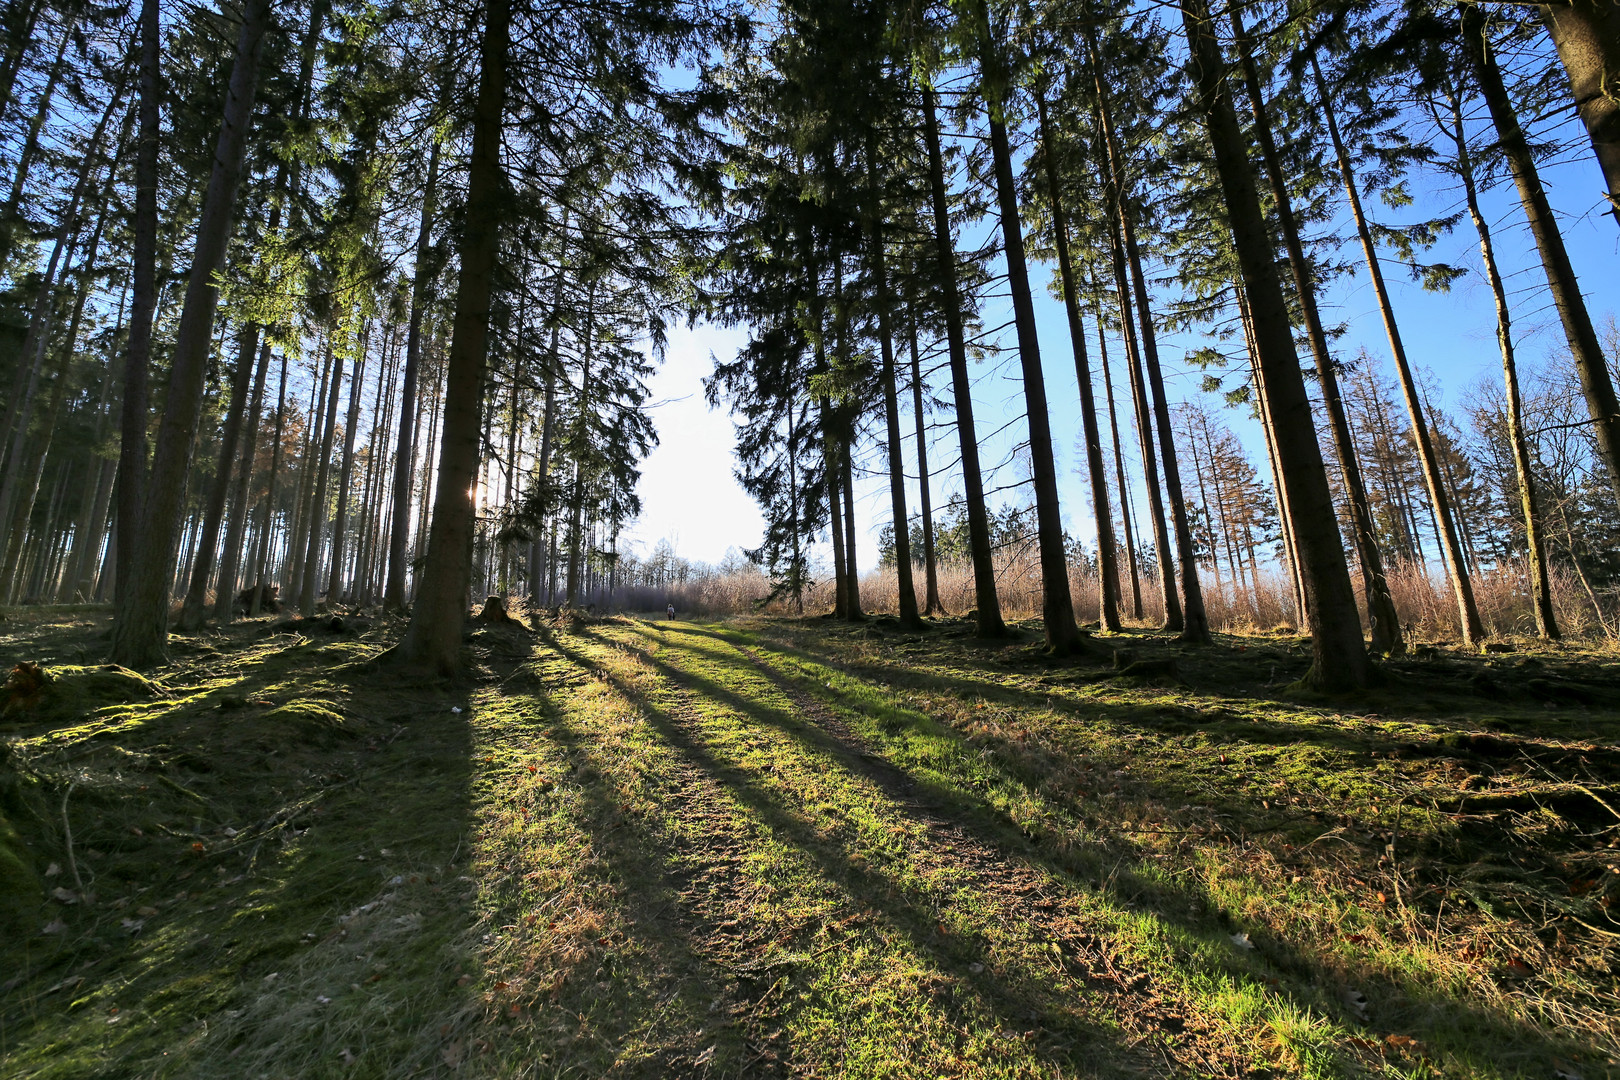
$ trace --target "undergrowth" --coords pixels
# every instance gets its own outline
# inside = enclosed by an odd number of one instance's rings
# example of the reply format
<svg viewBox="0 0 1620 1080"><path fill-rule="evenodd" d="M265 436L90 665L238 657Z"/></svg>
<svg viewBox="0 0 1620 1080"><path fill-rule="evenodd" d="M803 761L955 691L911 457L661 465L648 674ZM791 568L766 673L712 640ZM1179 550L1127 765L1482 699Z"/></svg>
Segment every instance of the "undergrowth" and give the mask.
<svg viewBox="0 0 1620 1080"><path fill-rule="evenodd" d="M1221 637L1212 649L1186 649L1157 634L1098 635L1086 657L1054 663L1029 625L991 644L950 619L913 634L882 618L854 628L816 621L679 622L581 618L472 630L464 681L414 680L371 663L402 629L389 621L252 622L175 640L170 665L143 675L98 666L102 612L70 609L5 624L11 659L40 664L40 684L10 692L0 732L0 1072L8 1077L641 1076L1611 1076L1620 1046L1614 968L1620 900L1620 675L1612 655L1532 644L1482 657L1442 646L1385 666L1381 689L1347 700L1290 691L1309 662L1302 640L1285 635Z"/></svg>

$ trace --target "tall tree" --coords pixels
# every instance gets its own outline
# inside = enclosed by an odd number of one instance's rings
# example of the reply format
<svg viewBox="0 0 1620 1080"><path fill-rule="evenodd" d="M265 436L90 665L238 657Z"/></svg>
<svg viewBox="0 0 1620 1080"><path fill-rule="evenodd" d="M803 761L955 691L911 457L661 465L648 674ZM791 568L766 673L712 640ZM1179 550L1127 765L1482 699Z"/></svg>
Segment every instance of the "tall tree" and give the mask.
<svg viewBox="0 0 1620 1080"><path fill-rule="evenodd" d="M979 637L1000 637L1006 632L997 595L989 528L971 394L972 385L968 370L956 257L947 193L935 87L923 86L923 134L927 149L934 246L949 356L975 587L975 627Z"/></svg>
<svg viewBox="0 0 1620 1080"><path fill-rule="evenodd" d="M486 0L484 31L480 43L480 74L474 110L463 238L448 367L437 487L426 560L409 626L395 653L396 663L451 675L458 669L462 627L467 616L473 534L473 487L480 455L481 409L493 283L499 246L505 179L501 159L501 136L505 103L511 27L510 0Z"/></svg>
<svg viewBox="0 0 1620 1080"><path fill-rule="evenodd" d="M412 466L415 450L415 419L422 348L422 322L433 272L431 261L432 226L437 203L441 147L440 139L432 140L415 245L415 254L404 366L402 399L396 456L384 606L386 610L400 610L405 602L406 543L409 531ZM548 394L547 406L549 415L552 397Z"/></svg>
<svg viewBox="0 0 1620 1080"><path fill-rule="evenodd" d="M1278 447L1282 480L1288 497L1307 598L1305 617L1312 635L1313 663L1305 682L1325 689L1344 690L1364 687L1372 676L1328 482L1292 337L1291 322L1245 144L1224 74L1225 69L1206 0L1182 0L1181 6L1200 112L1205 124L1252 318L1260 378L1265 388L1265 418Z"/></svg>
<svg viewBox="0 0 1620 1080"><path fill-rule="evenodd" d="M1362 570L1372 650L1395 656L1405 651L1400 623L1387 582L1354 445L1339 388L1337 371L1317 304L1316 281L1302 239L1253 52L1238 5L1229 7L1233 34L1254 121L1254 131L1269 184L1315 366L1323 404L1328 420L1351 514L1353 540Z"/></svg>
<svg viewBox="0 0 1620 1080"><path fill-rule="evenodd" d="M1480 203L1473 158L1469 148L1459 96L1449 84L1444 90L1449 117L1442 117L1436 109L1436 123L1452 137L1456 150L1455 168L1463 189L1469 215L1478 235L1486 278L1492 294L1497 320L1497 339L1503 365L1506 400L1507 432L1518 484L1519 502L1526 538L1533 607L1539 636L1554 640L1561 636L1552 602L1547 546L1535 492L1536 482L1523 422L1523 405L1511 327L1511 314L1505 283L1498 268L1492 236Z"/></svg>
<svg viewBox="0 0 1620 1080"><path fill-rule="evenodd" d="M1047 648L1059 656L1079 649L1082 635L1074 618L1061 513L1058 496L1048 408L1014 176L1006 121L1013 88L1005 57L990 20L988 0L974 0L980 81L988 115L994 176L1022 376L1035 498L1042 583L1043 624Z"/></svg>
<svg viewBox="0 0 1620 1080"><path fill-rule="evenodd" d="M1119 577L1116 563L1117 553L1091 372L1086 347L1078 291L1069 248L1068 228L1058 175L1057 153L1048 118L1044 93L1036 97L1043 164L1062 289L1078 385L1083 435L1098 543L1099 603L1101 627L1113 633L1122 628L1119 616Z"/></svg>
<svg viewBox="0 0 1620 1080"><path fill-rule="evenodd" d="M116 611L111 652L115 662L142 668L161 661L165 653L170 570L181 525L182 499L201 403L218 294L217 276L224 261L235 218L236 198L259 79L259 63L270 12L270 0L248 0L245 8L211 172L196 235L196 247L172 354L169 387L143 509L134 541L128 581ZM126 377L126 395L132 382Z"/></svg>

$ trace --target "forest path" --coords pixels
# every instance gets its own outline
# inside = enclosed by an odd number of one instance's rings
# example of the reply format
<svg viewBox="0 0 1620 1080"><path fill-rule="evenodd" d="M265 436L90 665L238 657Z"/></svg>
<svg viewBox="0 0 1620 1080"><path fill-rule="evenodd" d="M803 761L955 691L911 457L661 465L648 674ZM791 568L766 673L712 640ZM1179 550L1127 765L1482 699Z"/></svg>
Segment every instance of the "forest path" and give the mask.
<svg viewBox="0 0 1620 1080"><path fill-rule="evenodd" d="M479 879L506 883L488 923L503 926L485 961L496 1015L547 1014L534 998L540 991L578 1020L543 1036L520 1023L491 1047L498 1060L563 1036L554 1065L673 1075L1159 1076L1211 1071L1186 1001L1129 961L1118 916L1091 883L1039 859L1016 825L970 791L950 792L929 772L916 775L886 758L894 737L864 712L815 697L809 677L739 628L615 620L545 637L536 654L487 704L528 714L526 754L515 782L487 812ZM943 739L937 749L954 758L960 748L938 731L898 736ZM536 919L530 885L554 889Z"/></svg>

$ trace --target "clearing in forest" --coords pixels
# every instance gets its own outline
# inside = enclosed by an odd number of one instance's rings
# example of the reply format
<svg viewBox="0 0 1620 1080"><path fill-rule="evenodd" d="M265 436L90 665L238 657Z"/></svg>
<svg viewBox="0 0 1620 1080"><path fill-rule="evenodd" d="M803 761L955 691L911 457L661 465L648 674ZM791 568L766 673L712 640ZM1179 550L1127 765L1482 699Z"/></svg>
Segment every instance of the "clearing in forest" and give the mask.
<svg viewBox="0 0 1620 1080"><path fill-rule="evenodd" d="M40 661L44 683L15 677L0 729L5 888L0 1070L6 1077L703 1076L1609 1076L1620 1048L1614 975L1620 859L1620 662L1569 646L1481 656L1441 647L1384 667L1382 688L1349 702L1290 691L1308 661L1300 639L1225 637L1198 651L1147 632L1097 637L1087 658L1053 663L1030 629L988 644L953 620L910 634L887 622L594 620L473 632L468 681L405 683L367 663L399 633L396 623L253 623L177 641L172 665L148 678L94 667L99 622L73 614L8 623L11 656Z"/></svg>

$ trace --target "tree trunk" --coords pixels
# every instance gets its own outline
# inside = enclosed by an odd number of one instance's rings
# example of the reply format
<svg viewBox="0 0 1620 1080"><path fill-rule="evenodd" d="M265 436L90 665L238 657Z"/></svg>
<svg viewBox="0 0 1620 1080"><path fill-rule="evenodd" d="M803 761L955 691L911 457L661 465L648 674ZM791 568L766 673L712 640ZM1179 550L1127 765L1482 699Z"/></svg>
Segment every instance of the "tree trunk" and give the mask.
<svg viewBox="0 0 1620 1080"><path fill-rule="evenodd" d="M1143 617L1142 591L1131 516L1130 499L1123 457L1102 318L1099 313L1097 321L1099 354L1099 365L1103 374L1105 397L1108 411L1117 486L1120 498L1122 532L1132 592L1132 618L1140 621ZM1100 293L1097 284L1093 280L1092 293Z"/></svg>
<svg viewBox="0 0 1620 1080"><path fill-rule="evenodd" d="M136 160L134 170L134 202L132 218L131 313L125 351L120 447L116 486L115 525L111 544L115 610L122 607L130 586L134 544L144 503L149 402L148 391L152 328L157 298L156 264L159 167L160 109L160 49L159 0L141 0L138 31L139 53Z"/></svg>
<svg viewBox="0 0 1620 1080"><path fill-rule="evenodd" d="M921 373L915 319L911 323L909 336L913 401L919 473L925 576L925 615L945 614L945 610L939 596L934 531L923 400L923 382ZM790 426L790 455L793 440ZM796 549L795 560L800 559Z"/></svg>
<svg viewBox="0 0 1620 1080"><path fill-rule="evenodd" d="M488 0L474 121L460 270L451 344L439 475L427 558L409 628L397 651L400 662L452 675L459 667L462 628L468 613L467 595L473 528L471 490L480 457L479 426L493 280L498 252L499 208L504 182L500 155L510 28L510 0Z"/></svg>
<svg viewBox="0 0 1620 1080"><path fill-rule="evenodd" d="M330 345L330 338L325 338L319 347L317 368L312 371L311 397L305 413L305 434L299 457L299 484L295 494L292 512L293 517L283 560L284 593L283 599L289 608L298 608L305 573L304 556L312 513L312 501L320 442L330 383L335 362Z"/></svg>
<svg viewBox="0 0 1620 1080"><path fill-rule="evenodd" d="M418 569L414 575L410 592L413 600L421 579L420 563L426 554L429 532L433 484L429 477L436 478L437 472L432 456L440 451L439 425L443 414L445 365L441 358L434 370L432 400L428 404L429 413L428 438L422 446L421 476L416 538L412 550Z"/></svg>
<svg viewBox="0 0 1620 1080"><path fill-rule="evenodd" d="M1365 218L1348 153L1340 135L1331 100L1313 55L1311 61L1321 107L1336 154L1349 205L1365 257L1397 371L1432 508L1436 518L1438 538L1457 604L1464 640L1471 645L1478 644L1486 636L1473 593L1471 581L1458 536L1453 509L1445 489L1429 425L1425 417L1385 285L1371 230Z"/></svg>
<svg viewBox="0 0 1620 1080"><path fill-rule="evenodd" d="M241 448L236 456L240 464L234 463L234 489L216 590L214 616L221 625L230 623L240 575L241 559L249 510L248 500L253 468L256 459L258 435L262 420L264 392L272 351L270 342L267 337L260 345L254 371L248 417L240 436Z"/></svg>
<svg viewBox="0 0 1620 1080"><path fill-rule="evenodd" d="M1511 315L1504 282L1497 265L1489 227L1479 204L1475 173L1467 143L1460 102L1456 93L1448 86L1447 96L1452 116L1450 132L1456 144L1458 172L1463 184L1467 209L1478 234L1487 281L1491 289L1497 316L1497 338L1503 364L1508 435L1516 470L1521 515L1525 524L1529 575L1538 634L1548 640L1562 637L1552 604L1546 540L1536 498L1534 473L1523 425L1523 411L1511 327Z"/></svg>
<svg viewBox="0 0 1620 1080"><path fill-rule="evenodd" d="M1007 130L1000 110L1004 105L1002 65L992 38L985 0L978 2L981 77L986 89L995 180L1021 366L1036 507L1038 543L1042 573L1043 617L1046 645L1054 654L1067 655L1079 649L1082 637L1074 618L1043 373L1018 208L1017 191Z"/></svg>
<svg viewBox="0 0 1620 1080"><path fill-rule="evenodd" d="M822 435L823 458L829 509L829 528L834 561L834 616L841 620L848 618L848 571L844 548L842 507L840 498L838 457L830 427L830 409L823 398L820 404Z"/></svg>
<svg viewBox="0 0 1620 1080"><path fill-rule="evenodd" d="M568 505L570 513L570 526L568 536L569 549L565 587L565 602L569 607L577 606L580 592L584 520L585 484L586 480L579 450L585 446L587 420L585 414L588 408L592 370L596 289L594 281L588 295L585 333L581 353L582 370L577 405L578 413L575 423L578 442L574 455L574 473Z"/></svg>
<svg viewBox="0 0 1620 1080"><path fill-rule="evenodd" d="M502 509L503 514L510 515L515 500L518 460L521 449L519 415L522 367L524 363L523 340L525 325L525 304L520 301L515 345L513 352L508 414L506 420L507 436L505 478ZM509 595L512 591L512 540L495 538L500 547L500 554L497 587L502 594Z"/></svg>
<svg viewBox="0 0 1620 1080"><path fill-rule="evenodd" d="M1175 578L1175 564L1160 485L1153 419L1146 390L1135 326L1134 309L1118 215L1111 215L1109 225L1115 283L1120 310L1119 316L1133 405L1138 432L1151 525L1153 529L1156 561L1164 607L1163 629L1179 634L1185 625Z"/></svg>
<svg viewBox="0 0 1620 1080"><path fill-rule="evenodd" d="M385 342L384 368L378 380L371 411L372 425L367 448L367 473L362 520L362 542L355 571L356 604L368 608L380 592L379 569L380 553L385 537L382 532L386 526L381 510L388 478L388 460L384 451L395 421L395 381L402 365L401 350L397 326L392 326Z"/></svg>
<svg viewBox="0 0 1620 1080"><path fill-rule="evenodd" d="M1063 293L1079 390L1082 424L1098 545L1100 626L1113 633L1121 629L1119 614L1119 585L1115 543L1099 427L1097 421L1093 386L1068 241L1067 226L1057 172L1055 149L1049 128L1045 98L1037 94L1040 140Z"/></svg>
<svg viewBox="0 0 1620 1080"><path fill-rule="evenodd" d="M1483 15L1474 3L1462 3L1462 40L1516 185L1561 320L1592 419L1599 450L1609 474L1610 486L1620 500L1620 402L1566 249L1523 132L1505 88L1485 28ZM1620 25L1620 16L1610 10L1606 19L1611 47L1614 28ZM1620 104L1610 97L1606 106L1612 115ZM1617 69L1610 67L1605 75L1613 84ZM1605 53L1612 63L1616 52L1611 48ZM1585 0L1595 6L1598 0Z"/></svg>
<svg viewBox="0 0 1620 1080"><path fill-rule="evenodd" d="M1180 640L1197 644L1208 644L1211 640L1203 602L1195 554L1181 485L1178 461L1158 357L1156 336L1135 231L1134 204L1112 120L1110 101L1102 77L1093 33L1087 28L1087 38L1097 93L1098 114L1107 152L1110 200L1122 230L1124 249L1134 287L1135 307L1140 329L1141 354L1151 395L1164 478L1164 490L1169 502L1181 571ZM1173 574L1164 574L1167 598L1174 590ZM1167 569L1170 563L1168 549L1161 547L1160 564ZM1171 609L1167 599L1167 624Z"/></svg>
<svg viewBox="0 0 1620 1080"><path fill-rule="evenodd" d="M877 182L876 139L870 138L867 147L867 165L869 206L870 256L875 289L881 362L881 375L887 443L887 457L896 560L899 618L902 625L913 628L921 626L914 585L906 500L902 437L899 417L897 381L891 329L891 315L881 223L883 210L880 190Z"/></svg>
<svg viewBox="0 0 1620 1080"><path fill-rule="evenodd" d="M846 601L846 617L854 622L865 618L861 601L856 542L856 533L853 506L852 437L838 447L842 474L841 487L843 494L845 560L848 595Z"/></svg>
<svg viewBox="0 0 1620 1080"><path fill-rule="evenodd" d="M948 208L936 105L937 91L925 86L922 95L924 110L924 132L928 155L935 249L941 294L940 303L946 326L968 527L970 552L974 570L976 633L982 638L1002 637L1006 632L997 596L995 572L971 396L972 385L968 370L954 247Z"/></svg>
<svg viewBox="0 0 1620 1080"><path fill-rule="evenodd" d="M1284 545L1284 554L1290 582L1296 622L1303 624L1309 599L1301 561L1298 554L1297 533L1288 498L1288 488L1282 474L1283 467L1276 442L1265 419L1269 413L1257 354L1251 354L1251 365L1260 417L1265 436L1269 466L1277 499L1278 511Z"/></svg>
<svg viewBox="0 0 1620 1080"><path fill-rule="evenodd" d="M791 559L791 582L796 614L802 616L804 611L803 596L806 578L802 544L800 505L801 499L798 474L796 421L798 404L790 400L787 412L788 429L787 448L789 472L790 514L793 548ZM925 472L923 487L925 508L927 495Z"/></svg>
<svg viewBox="0 0 1620 1080"><path fill-rule="evenodd" d="M22 480L19 503L7 533L8 540L3 549L11 575L7 590L9 601L15 603L25 591L25 542L34 511L38 494L70 377L73 337L70 333L64 349L58 373L52 382L49 403L46 409L44 430L37 438L38 448L30 447L31 459L28 475ZM53 539L48 529L39 537L40 543L47 544ZM36 602L39 598L36 591L28 597Z"/></svg>
<svg viewBox="0 0 1620 1080"><path fill-rule="evenodd" d="M1307 586L1306 619L1312 634L1314 662L1304 682L1323 689L1344 690L1364 688L1371 674L1334 506L1293 341L1289 314L1244 140L1224 79L1224 64L1205 0L1183 0L1182 11L1196 85L1251 311L1261 380L1266 391L1266 416L1278 448L1283 482L1293 512L1301 567Z"/></svg>
<svg viewBox="0 0 1620 1080"><path fill-rule="evenodd" d="M281 359L277 409L270 466L254 571L249 580L253 592L247 613L249 617L256 617L265 599L265 588L268 582L268 566L282 451L286 401L287 375L287 357L284 351Z"/></svg>
<svg viewBox="0 0 1620 1080"><path fill-rule="evenodd" d="M1610 0L1560 0L1540 5L1541 15L1569 76L1576 108L1587 130L1606 183L1611 212L1620 222L1620 9Z"/></svg>
<svg viewBox="0 0 1620 1080"><path fill-rule="evenodd" d="M1158 354L1156 336L1136 237L1129 199L1122 203L1125 246L1131 271L1148 385L1151 393L1167 498L1170 505L1182 581L1181 600L1183 623L1180 640L1192 644L1210 644L1211 639L1198 573L1196 555L1181 482L1178 459Z"/></svg>
<svg viewBox="0 0 1620 1080"><path fill-rule="evenodd" d="M188 588L176 626L176 630L193 631L201 628L206 617L205 604L207 590L218 551L218 539L228 495L251 382L259 351L260 328L257 323L250 322L239 329L237 360L230 385L230 395L221 441L218 464L205 509L200 543L197 547ZM229 591L229 583L222 581L219 592Z"/></svg>
<svg viewBox="0 0 1620 1080"><path fill-rule="evenodd" d="M259 60L270 7L269 0L247 0L208 187L196 232L196 248L171 360L170 384L151 471L150 488L133 551L132 576L117 612L112 641L113 661L132 667L146 667L162 661L165 652L169 570L180 524L181 498L198 422L218 293L217 275L222 268L235 217L235 204L258 81Z"/></svg>
<svg viewBox="0 0 1620 1080"><path fill-rule="evenodd" d="M331 374L326 396L318 456L312 461L313 473L299 588L295 600L302 615L307 618L315 613L319 584L324 536L328 518L328 486L338 404L342 385L345 360L340 350L333 348Z"/></svg>
<svg viewBox="0 0 1620 1080"><path fill-rule="evenodd" d="M350 387L343 454L340 467L333 531L331 563L328 579L327 593L330 603L334 605L341 601L344 595L343 582L345 551L349 526L349 505L352 500L351 486L353 473L354 455L363 397L363 384L370 342L369 320L362 332Z"/></svg>
<svg viewBox="0 0 1620 1080"><path fill-rule="evenodd" d="M414 453L416 403L422 343L422 320L427 301L428 275L426 271L430 256L433 217L436 211L437 186L441 151L439 140L435 139L432 146L415 247L415 265L406 349L402 403L400 409L400 427L396 452L396 465L384 609L391 611L401 610L405 601L406 546L409 530Z"/></svg>
<svg viewBox="0 0 1620 1080"><path fill-rule="evenodd" d="M543 505L548 518L555 521L556 509L549 494L551 461L554 448L557 407L557 377L561 361L559 353L560 319L555 318L561 302L562 277L559 271L554 288L552 311L554 319L546 360L540 453L536 467L535 484L543 499ZM542 533L531 548L530 565L530 592L532 601L538 605L542 600L542 587L546 563ZM541 523L537 522L537 534Z"/></svg>
<svg viewBox="0 0 1620 1080"><path fill-rule="evenodd" d="M1399 620L1385 575L1369 504L1345 413L1336 370L1317 305L1316 286L1310 262L1304 250L1260 82L1237 5L1230 8L1230 16L1255 125L1254 129L1275 204L1332 434L1351 510L1352 532L1362 570L1373 652L1397 656L1405 651Z"/></svg>
<svg viewBox="0 0 1620 1080"><path fill-rule="evenodd" d="M116 467L116 458L100 459L95 470L96 481L87 514L81 514L82 529L76 528L74 542L62 591L62 601L72 603L90 603L95 591L93 572L104 541ZM97 446L102 442L98 436Z"/></svg>

